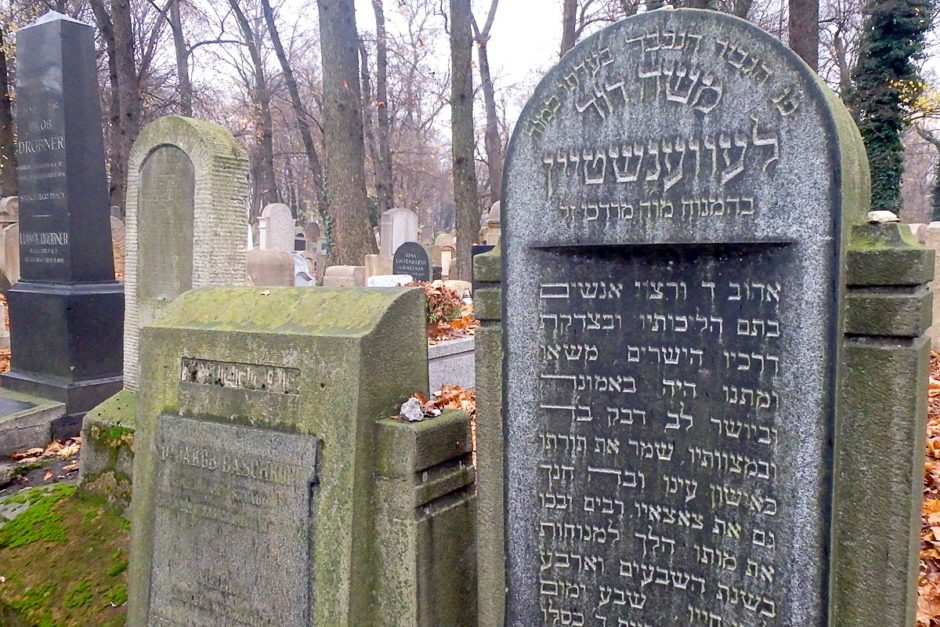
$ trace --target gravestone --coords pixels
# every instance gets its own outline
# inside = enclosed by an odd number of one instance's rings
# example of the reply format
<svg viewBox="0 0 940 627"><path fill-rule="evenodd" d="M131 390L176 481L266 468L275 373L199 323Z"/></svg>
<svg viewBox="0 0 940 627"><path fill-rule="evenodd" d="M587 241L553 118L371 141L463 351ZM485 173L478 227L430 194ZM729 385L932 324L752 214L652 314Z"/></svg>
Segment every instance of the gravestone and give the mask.
<svg viewBox="0 0 940 627"><path fill-rule="evenodd" d="M323 281L322 283L324 287L361 287L366 285L365 266L331 266L325 269Z"/></svg>
<svg viewBox="0 0 940 627"><path fill-rule="evenodd" d="M51 11L31 25L17 31L17 142L19 194L19 281L9 292L12 362L10 371L2 376L3 388L64 402L69 421L79 420L82 414L121 388L121 343L124 306L123 288L115 279L109 220L108 184L106 175L93 27Z"/></svg>
<svg viewBox="0 0 940 627"><path fill-rule="evenodd" d="M575 47L541 82L518 122L507 158L503 203L507 233L502 239L504 283L507 625L727 625L731 624L842 625L912 624L922 457L923 404L919 400L927 351L923 332L929 320L926 255L895 225L865 225L869 193L867 161L859 134L844 106L791 50L752 24L715 12L663 9L612 25ZM865 395L892 359L899 364L908 398ZM889 272L860 270L865 266L889 269L893 253L912 260ZM858 247L852 276L845 271L850 241ZM871 578L861 566L878 562L881 573Z"/></svg>
<svg viewBox="0 0 940 627"><path fill-rule="evenodd" d="M247 222L248 163L244 150L225 128L210 122L177 116L167 116L148 124L139 135L130 154L126 216L126 279L127 307L124 338L125 386L133 390L137 388L139 328L155 320L172 301L187 290L200 287L248 284L244 232Z"/></svg>
<svg viewBox="0 0 940 627"><path fill-rule="evenodd" d="M380 220L380 253L385 257L391 259L398 248L406 242L416 242L418 234L418 215L409 209L397 208L382 213Z"/></svg>
<svg viewBox="0 0 940 627"><path fill-rule="evenodd" d="M406 242L399 247L395 252L392 267L392 274L399 275L411 275L415 281L431 281L432 277L432 270L429 256L425 248L421 245L415 242Z"/></svg>
<svg viewBox="0 0 940 627"><path fill-rule="evenodd" d="M415 425L388 419L414 391L427 391L423 292L412 289L213 289L191 291L175 301L161 318L143 331L141 384L135 445L128 625L317 625L476 626L473 477L470 420L458 411ZM395 369L388 369L387 355L396 353Z"/></svg>
<svg viewBox="0 0 940 627"><path fill-rule="evenodd" d="M260 231L260 248L267 250L278 250L290 252L294 250L295 241L295 222L290 209L287 205L279 203L267 205L262 212L259 225Z"/></svg>

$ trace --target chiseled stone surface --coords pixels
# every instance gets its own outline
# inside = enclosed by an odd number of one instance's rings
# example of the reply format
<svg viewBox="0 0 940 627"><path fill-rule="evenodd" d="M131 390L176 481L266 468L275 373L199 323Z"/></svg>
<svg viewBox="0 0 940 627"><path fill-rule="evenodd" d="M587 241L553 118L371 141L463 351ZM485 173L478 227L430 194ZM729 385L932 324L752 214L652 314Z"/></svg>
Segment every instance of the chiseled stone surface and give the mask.
<svg viewBox="0 0 940 627"><path fill-rule="evenodd" d="M413 602L425 585L396 571L452 557L446 538L462 544L474 531L459 524L447 537L421 541L421 527L455 519L472 520L472 486L455 476L451 457L465 455L463 448L416 468L395 451L379 454L378 420L397 414L401 403L415 391L427 391L423 292L415 289L376 289L214 288L190 291L179 298L142 335L141 378L136 421L128 624L154 624L157 613L170 612L171 624L231 624L238 620L248 623L339 625L418 625ZM411 560L387 566L397 582L378 570L380 537L411 538L396 548ZM380 504L377 476L388 468L411 483L412 496L392 490ZM441 437L420 450L446 450L455 440ZM473 573L454 567L452 586ZM379 599L399 612L380 616ZM390 354L397 355L394 368L388 368Z"/></svg>
<svg viewBox="0 0 940 627"><path fill-rule="evenodd" d="M244 232L247 222L248 156L227 129L210 122L177 116L167 116L150 123L139 134L130 155L126 213L124 384L128 389L137 389L139 365L139 328L154 320L172 300L188 289L213 286L235 286L247 284ZM172 271L163 272L172 259ZM155 258L155 265L146 262Z"/></svg>
<svg viewBox="0 0 940 627"><path fill-rule="evenodd" d="M831 503L842 293L848 226L865 222L869 190L865 149L848 113L828 88L781 42L747 22L716 12L663 9L612 25L578 45L541 82L519 120L507 158L503 205L503 234L506 394L508 625L616 623L619 618L641 624L825 624L829 618Z"/></svg>
<svg viewBox="0 0 940 627"><path fill-rule="evenodd" d="M263 210L261 217L262 224L261 231L261 248L267 250L276 250L290 252L294 251L295 245L296 224L290 208L282 203L275 203L267 205Z"/></svg>

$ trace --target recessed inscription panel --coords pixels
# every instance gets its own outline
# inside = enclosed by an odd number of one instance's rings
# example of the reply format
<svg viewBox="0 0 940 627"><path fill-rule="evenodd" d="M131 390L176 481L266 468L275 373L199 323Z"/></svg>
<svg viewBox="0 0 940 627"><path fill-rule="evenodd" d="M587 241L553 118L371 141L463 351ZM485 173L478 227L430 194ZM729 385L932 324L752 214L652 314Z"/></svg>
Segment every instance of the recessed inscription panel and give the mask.
<svg viewBox="0 0 940 627"><path fill-rule="evenodd" d="M540 288L540 365L536 374L537 478L529 507L536 511L539 565L536 576L543 624L692 624L720 619L741 624L772 622L787 611L775 576L789 557L798 514L783 486L795 479L780 438L794 437L791 398L798 390L779 385L793 365L787 337L798 322L786 310L798 284L786 275L791 252L785 246L736 246L545 252Z"/></svg>
<svg viewBox="0 0 940 627"><path fill-rule="evenodd" d="M315 502L318 438L165 415L160 417L157 433L156 503L153 548L150 625L308 625L311 614L312 546L311 528Z"/></svg>
<svg viewBox="0 0 940 627"><path fill-rule="evenodd" d="M841 194L836 132L830 107L814 78L790 50L754 26L711 11L653 11L605 29L571 51L547 74L524 111L507 155L503 205L504 310L508 600L509 625L823 625L828 615L828 559L833 391L835 385Z"/></svg>

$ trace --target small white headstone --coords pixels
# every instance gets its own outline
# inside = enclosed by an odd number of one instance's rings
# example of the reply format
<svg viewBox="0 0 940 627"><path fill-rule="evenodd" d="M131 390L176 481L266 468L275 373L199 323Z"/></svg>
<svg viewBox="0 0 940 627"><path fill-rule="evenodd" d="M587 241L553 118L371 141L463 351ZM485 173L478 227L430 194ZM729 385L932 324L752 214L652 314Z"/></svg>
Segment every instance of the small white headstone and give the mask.
<svg viewBox="0 0 940 627"><path fill-rule="evenodd" d="M277 203L267 205L262 212L260 220L261 237L260 248L267 250L279 250L289 252L294 252L295 229L295 222L290 209L287 205Z"/></svg>

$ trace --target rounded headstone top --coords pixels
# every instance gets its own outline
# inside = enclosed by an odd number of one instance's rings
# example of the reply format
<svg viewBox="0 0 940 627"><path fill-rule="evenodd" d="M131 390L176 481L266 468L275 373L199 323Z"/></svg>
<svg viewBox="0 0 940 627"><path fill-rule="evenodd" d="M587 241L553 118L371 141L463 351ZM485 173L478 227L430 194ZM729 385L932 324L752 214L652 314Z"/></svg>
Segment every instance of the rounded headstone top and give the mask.
<svg viewBox="0 0 940 627"><path fill-rule="evenodd" d="M320 239L321 233L321 228L319 224L314 221L309 221L304 228L304 232L307 240L310 241L316 241Z"/></svg>
<svg viewBox="0 0 940 627"><path fill-rule="evenodd" d="M844 210L855 224L864 224L869 202L867 161L861 139L845 107L801 59L777 39L748 22L719 12L684 9L648 12L622 21L593 35L571 50L541 81L519 119L507 155L505 196L507 215L503 222L521 245L597 240L598 244L665 242L751 241L755 239L800 240L818 236L822 225Z"/></svg>
<svg viewBox="0 0 940 627"><path fill-rule="evenodd" d="M435 238L434 242L434 246L441 247L447 246L452 247L456 246L456 235L452 233L447 232L443 232L438 234Z"/></svg>
<svg viewBox="0 0 940 627"><path fill-rule="evenodd" d="M290 207L282 203L273 203L265 206L262 211L261 216L263 218L270 218L276 216L280 218L285 217L292 219L292 213Z"/></svg>
<svg viewBox="0 0 940 627"><path fill-rule="evenodd" d="M501 220L501 201L496 201L491 207L488 213L486 222L491 225L494 224L499 224Z"/></svg>

